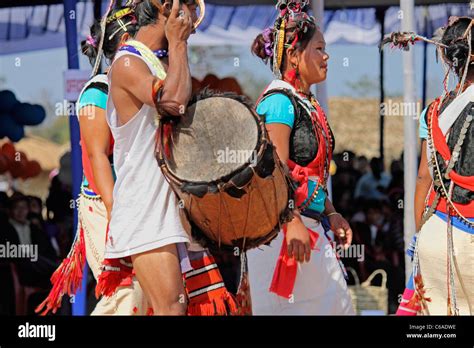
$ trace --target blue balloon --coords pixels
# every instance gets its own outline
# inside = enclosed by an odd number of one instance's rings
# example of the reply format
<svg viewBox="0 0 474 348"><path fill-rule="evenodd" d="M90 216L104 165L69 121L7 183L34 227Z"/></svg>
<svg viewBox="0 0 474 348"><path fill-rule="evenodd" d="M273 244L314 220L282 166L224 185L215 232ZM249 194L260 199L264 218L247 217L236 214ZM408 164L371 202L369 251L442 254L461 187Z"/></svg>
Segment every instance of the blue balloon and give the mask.
<svg viewBox="0 0 474 348"><path fill-rule="evenodd" d="M34 105L26 103L19 103L13 108L12 113L14 120L19 124L25 125L32 126L38 125L43 122L46 116L45 111L43 107L39 105Z"/></svg>
<svg viewBox="0 0 474 348"><path fill-rule="evenodd" d="M0 114L0 129L2 134L10 139L11 141L16 142L20 141L24 136L24 129L23 125L16 123L15 121L10 115L6 114Z"/></svg>
<svg viewBox="0 0 474 348"><path fill-rule="evenodd" d="M8 113L13 109L15 105L19 103L19 102L16 98L13 92L9 90L2 90L4 91L0 91L0 112L4 112Z"/></svg>

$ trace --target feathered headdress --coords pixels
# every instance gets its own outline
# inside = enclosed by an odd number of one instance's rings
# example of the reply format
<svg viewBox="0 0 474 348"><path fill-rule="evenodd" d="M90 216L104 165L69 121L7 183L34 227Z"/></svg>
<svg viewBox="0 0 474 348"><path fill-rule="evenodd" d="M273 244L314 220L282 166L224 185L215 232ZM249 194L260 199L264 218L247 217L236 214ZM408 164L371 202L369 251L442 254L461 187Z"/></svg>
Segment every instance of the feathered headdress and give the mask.
<svg viewBox="0 0 474 348"><path fill-rule="evenodd" d="M462 40L467 42L469 49L469 55L472 59L467 59L462 71L463 75L460 80L460 86L459 93L461 93L465 82L469 66L473 57L471 44L472 42L472 28L474 24L474 20L470 17L459 17L453 16L449 18L447 26L440 28L435 32L434 37L430 39L412 32L393 32L384 36L379 46L381 51L385 45L390 44L394 47L408 51L411 45L414 45L416 42L423 41L433 44L437 47L439 51L443 50L449 47L448 45L442 43L441 40L446 30L461 19L469 19L470 23L467 28L462 37L455 40L457 41ZM447 83L452 66L453 65L446 61L444 54L441 54L441 59L446 67L446 75L444 81L445 89L445 93L447 93Z"/></svg>

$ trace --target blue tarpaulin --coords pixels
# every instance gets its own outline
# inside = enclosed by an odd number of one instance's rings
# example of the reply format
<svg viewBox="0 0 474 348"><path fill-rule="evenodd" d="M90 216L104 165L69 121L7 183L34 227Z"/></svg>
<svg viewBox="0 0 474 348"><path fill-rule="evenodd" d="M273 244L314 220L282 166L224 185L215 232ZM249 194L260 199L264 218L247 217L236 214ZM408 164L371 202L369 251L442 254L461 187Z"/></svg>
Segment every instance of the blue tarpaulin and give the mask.
<svg viewBox="0 0 474 348"><path fill-rule="evenodd" d="M53 48L66 47L64 10L63 5L41 5L32 7L0 8L0 55L13 54L21 52ZM199 35L193 35L190 41L190 45L248 45L255 36L264 28L271 25L276 15L276 10L270 5L225 6L208 4L206 17L199 30ZM325 37L328 44L343 43L348 43L374 45L380 41L380 25L377 20L375 8L362 8L325 11L324 21ZM424 33L424 16L427 8L429 18L428 25L428 36L435 29L446 24L448 17L452 15L465 15L469 13L469 4L444 4L443 5L417 6L415 15L418 32ZM93 20L93 2L78 2L76 11L67 15L76 17L78 36L80 40L84 39L88 33L89 27ZM400 12L398 7L388 7L385 19L385 31L389 32L400 29ZM103 1L104 9L107 3Z"/></svg>

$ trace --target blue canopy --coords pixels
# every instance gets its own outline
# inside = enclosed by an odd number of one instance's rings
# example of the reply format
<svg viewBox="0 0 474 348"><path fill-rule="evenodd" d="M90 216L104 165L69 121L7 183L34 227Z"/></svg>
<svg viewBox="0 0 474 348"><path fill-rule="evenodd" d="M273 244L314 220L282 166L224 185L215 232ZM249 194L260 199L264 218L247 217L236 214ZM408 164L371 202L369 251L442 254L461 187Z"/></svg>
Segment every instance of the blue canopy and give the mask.
<svg viewBox="0 0 474 348"><path fill-rule="evenodd" d="M0 55L13 54L26 51L65 47L64 8L62 4L25 7L0 8ZM206 17L199 30L199 35L193 35L190 41L190 45L249 45L252 39L264 28L271 25L276 15L276 10L270 5L229 6L208 4ZM377 20L375 8L363 8L359 9L346 9L325 11L325 37L328 44L343 43L348 43L374 45L380 41L380 25ZM425 33L424 22L424 15L428 15L428 22L427 35L431 35L434 29L446 24L450 15L465 15L470 12L468 4L443 4L441 5L417 6L415 15L418 33ZM76 16L79 39L84 39L87 35L94 16L93 2L78 2L76 14L69 14ZM385 18L385 32L395 31L400 29L399 7L388 7ZM103 2L104 9L107 2Z"/></svg>

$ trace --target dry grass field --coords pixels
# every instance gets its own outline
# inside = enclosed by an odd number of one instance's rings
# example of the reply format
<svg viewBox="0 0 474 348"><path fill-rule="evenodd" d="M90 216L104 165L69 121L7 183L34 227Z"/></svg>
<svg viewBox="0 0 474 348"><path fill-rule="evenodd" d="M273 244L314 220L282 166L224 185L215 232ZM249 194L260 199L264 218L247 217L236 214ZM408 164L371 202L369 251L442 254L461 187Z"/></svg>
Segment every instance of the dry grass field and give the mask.
<svg viewBox="0 0 474 348"><path fill-rule="evenodd" d="M375 156L379 156L379 99L357 99L342 97L338 97L329 99L329 121L336 137L336 152L340 152L344 150L350 150L359 155L364 155L369 159ZM404 133L404 116L385 116L385 141L384 141L386 161L388 165L392 159L399 159L403 151ZM418 144L413 144L414 148L418 148Z"/></svg>

